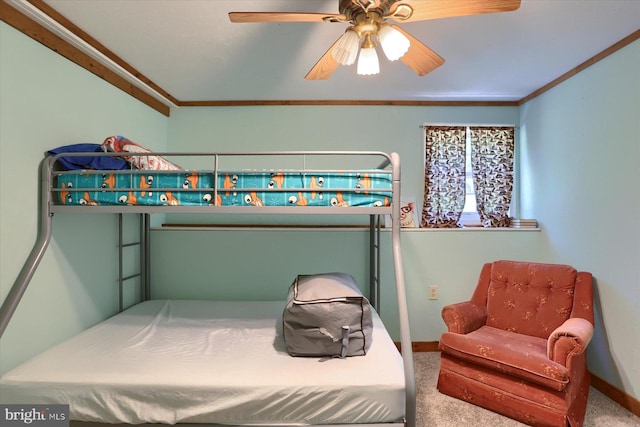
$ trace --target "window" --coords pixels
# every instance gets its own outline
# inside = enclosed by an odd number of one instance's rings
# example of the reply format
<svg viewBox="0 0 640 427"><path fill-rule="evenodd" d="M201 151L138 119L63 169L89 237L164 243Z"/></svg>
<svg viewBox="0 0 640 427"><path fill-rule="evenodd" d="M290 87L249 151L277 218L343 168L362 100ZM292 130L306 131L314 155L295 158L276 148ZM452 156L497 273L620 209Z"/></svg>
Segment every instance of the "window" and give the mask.
<svg viewBox="0 0 640 427"><path fill-rule="evenodd" d="M465 202L463 211L458 222L461 225L468 227L472 226L479 227L481 226L481 222L480 217L477 211L475 190L473 182L471 154L471 144L469 128L466 128L466 134L465 175Z"/></svg>
<svg viewBox="0 0 640 427"><path fill-rule="evenodd" d="M425 227L440 228L468 226L499 227L509 227L511 219L509 213L513 188L514 150L514 126L425 126L425 190L421 225Z"/></svg>

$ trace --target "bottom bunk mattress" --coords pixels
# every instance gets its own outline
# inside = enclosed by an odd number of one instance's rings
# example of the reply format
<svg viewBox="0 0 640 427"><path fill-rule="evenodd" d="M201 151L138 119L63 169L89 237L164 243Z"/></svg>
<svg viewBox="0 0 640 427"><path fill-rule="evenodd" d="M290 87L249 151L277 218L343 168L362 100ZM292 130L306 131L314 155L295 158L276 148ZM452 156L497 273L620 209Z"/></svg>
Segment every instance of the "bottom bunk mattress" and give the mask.
<svg viewBox="0 0 640 427"><path fill-rule="evenodd" d="M70 420L110 423L190 423L292 425L371 423L401 422L405 413L405 391L402 359L377 314L373 316L373 343L366 355L342 359L293 357L288 354L282 333L282 312L286 302L154 300L134 306L50 349L8 372L0 381L0 401L4 404L70 404Z"/></svg>

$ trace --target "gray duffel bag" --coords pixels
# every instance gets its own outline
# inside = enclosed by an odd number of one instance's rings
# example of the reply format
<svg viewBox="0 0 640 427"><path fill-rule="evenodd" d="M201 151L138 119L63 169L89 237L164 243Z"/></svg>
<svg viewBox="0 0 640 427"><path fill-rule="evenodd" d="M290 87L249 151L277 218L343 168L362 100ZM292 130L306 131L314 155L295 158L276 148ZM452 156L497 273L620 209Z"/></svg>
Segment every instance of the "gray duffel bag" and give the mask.
<svg viewBox="0 0 640 427"><path fill-rule="evenodd" d="M322 274L297 276L289 290L287 303L283 313L283 332L288 352L293 356L324 356L341 357L365 355L372 343L372 316L370 303L362 294L353 277L345 273L328 273Z"/></svg>

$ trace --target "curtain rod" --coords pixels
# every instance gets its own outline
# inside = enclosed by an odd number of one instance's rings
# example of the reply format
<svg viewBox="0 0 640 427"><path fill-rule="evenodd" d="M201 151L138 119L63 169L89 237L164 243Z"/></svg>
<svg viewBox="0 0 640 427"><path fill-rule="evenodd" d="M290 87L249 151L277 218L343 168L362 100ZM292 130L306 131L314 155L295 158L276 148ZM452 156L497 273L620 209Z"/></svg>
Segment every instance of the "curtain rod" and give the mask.
<svg viewBox="0 0 640 427"><path fill-rule="evenodd" d="M424 123L418 127L423 128L432 126L463 127L509 127L518 128L520 127L513 124L493 124L489 123L487 124L483 123L481 124L477 123L473 124L461 123Z"/></svg>

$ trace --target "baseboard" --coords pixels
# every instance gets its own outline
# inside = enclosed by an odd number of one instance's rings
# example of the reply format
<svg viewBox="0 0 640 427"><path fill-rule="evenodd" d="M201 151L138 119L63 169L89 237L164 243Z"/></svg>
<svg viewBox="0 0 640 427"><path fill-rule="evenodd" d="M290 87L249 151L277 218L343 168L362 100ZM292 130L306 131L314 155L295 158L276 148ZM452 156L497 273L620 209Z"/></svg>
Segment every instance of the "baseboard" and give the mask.
<svg viewBox="0 0 640 427"><path fill-rule="evenodd" d="M640 418L640 400L634 398L623 391L608 383L606 381L591 373L591 386L621 406ZM412 344L412 352L430 352L439 351L438 345L438 341L414 341ZM400 351L401 347L400 343L395 343Z"/></svg>
<svg viewBox="0 0 640 427"><path fill-rule="evenodd" d="M421 342L414 341L412 344L412 352L430 352L439 351L438 346L438 341L433 341L427 342L419 341ZM394 342L399 351L401 351L401 344L398 342Z"/></svg>
<svg viewBox="0 0 640 427"><path fill-rule="evenodd" d="M610 384L592 373L591 374L591 386L615 402L635 415L640 417L640 400L636 399Z"/></svg>

